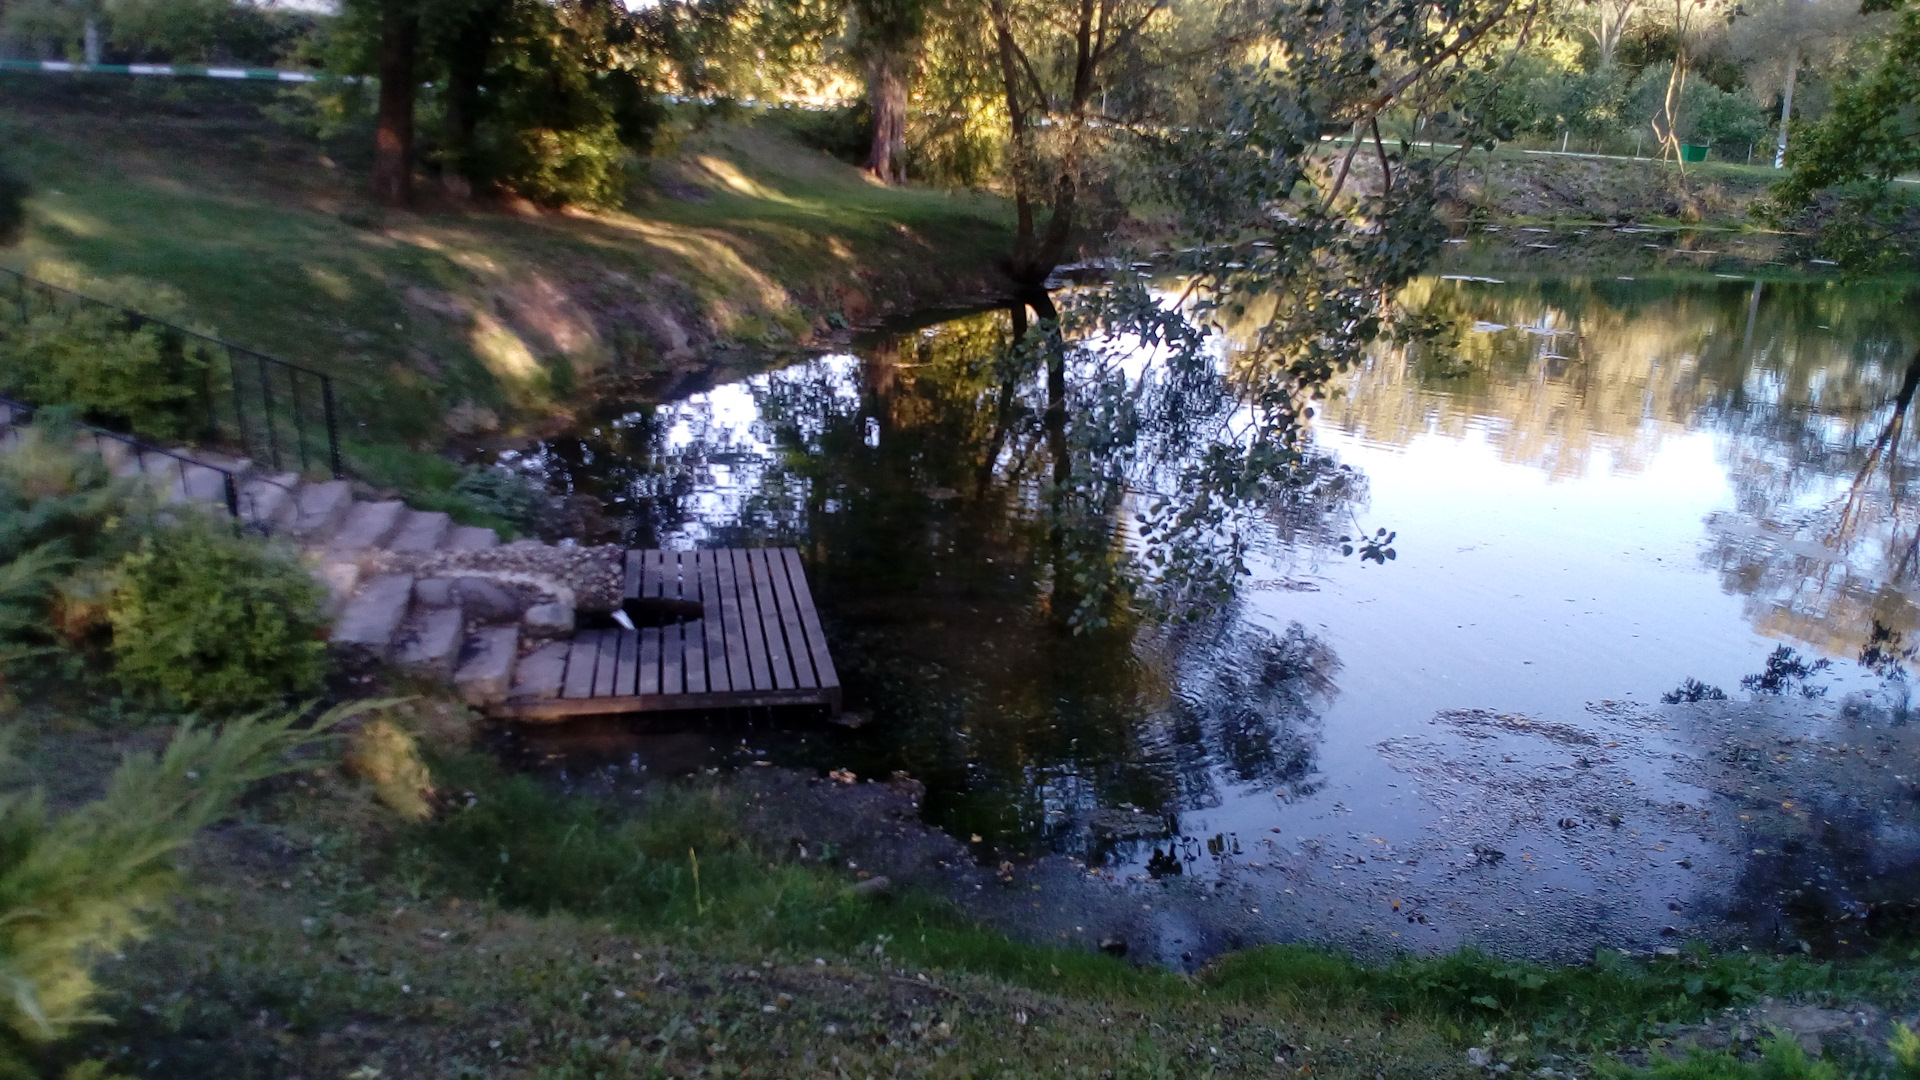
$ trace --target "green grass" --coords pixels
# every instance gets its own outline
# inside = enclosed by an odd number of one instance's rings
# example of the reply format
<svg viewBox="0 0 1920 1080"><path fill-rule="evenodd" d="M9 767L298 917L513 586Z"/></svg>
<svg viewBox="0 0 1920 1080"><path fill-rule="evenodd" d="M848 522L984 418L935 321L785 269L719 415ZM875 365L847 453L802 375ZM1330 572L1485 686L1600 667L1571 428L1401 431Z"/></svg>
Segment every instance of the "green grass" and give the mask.
<svg viewBox="0 0 1920 1080"><path fill-rule="evenodd" d="M782 349L832 324L986 291L1008 234L1008 213L988 195L874 187L854 169L791 141L775 124L734 125L684 133L675 156L650 163L670 195L641 182L626 212L558 213L436 206L430 192L418 213L383 213L368 203L357 165L258 117L258 89L234 89L239 100L187 106L95 84L90 95L52 93L44 76L0 74L0 136L10 167L31 185L28 236L0 259L14 268L76 283L123 278L166 284L179 294L186 317L239 343L337 374L349 403L349 436L437 445L444 410L465 403L509 429L547 417L599 380L633 380L688 366L718 343ZM736 348L724 354L743 367L767 360Z"/></svg>
<svg viewBox="0 0 1920 1080"><path fill-rule="evenodd" d="M1193 976L1009 938L932 895L859 896L851 876L788 861L750 830L747 791L716 784L654 784L619 801L564 795L473 750L443 750L431 758L441 809L429 823L406 825L381 808L361 784L326 766L252 798L244 820L205 839L192 869L189 902L144 945L99 966L113 1024L64 1046L60 1061L94 1058L145 1077L384 1076L1064 1076L1275 1075L1351 1077L1484 1077L1464 1053L1479 1046L1520 1072L1606 1062L1609 1051L1651 1045L1672 1023L1695 1023L1766 996L1830 1004L1872 1002L1899 1013L1916 1007L1915 956L1902 945L1865 959L1835 962L1699 950L1653 961L1604 954L1592 965L1549 968L1469 952L1369 966L1314 948L1281 945L1227 956ZM1821 1074L1708 1055L1657 1067L1646 1080L1820 1080ZM25 740L30 762L52 752L66 774L84 772L79 746L106 762L113 744L74 736L73 720L57 720L65 736ZM424 699L408 706L416 731L457 730L467 723L460 708Z"/></svg>

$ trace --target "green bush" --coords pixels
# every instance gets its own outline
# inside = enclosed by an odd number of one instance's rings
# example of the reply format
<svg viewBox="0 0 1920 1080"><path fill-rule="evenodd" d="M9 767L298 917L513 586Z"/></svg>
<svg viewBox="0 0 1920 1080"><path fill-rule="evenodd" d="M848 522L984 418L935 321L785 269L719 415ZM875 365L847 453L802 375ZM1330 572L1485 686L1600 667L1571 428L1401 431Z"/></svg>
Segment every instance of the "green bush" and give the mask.
<svg viewBox="0 0 1920 1080"><path fill-rule="evenodd" d="M204 417L207 388L207 363L197 351L151 323L134 330L120 312L91 305L35 314L23 322L0 322L0 387L40 405L71 405L92 421L127 429L147 439L172 440L192 435Z"/></svg>
<svg viewBox="0 0 1920 1080"><path fill-rule="evenodd" d="M233 712L273 705L289 696L317 691L325 674L321 588L296 561L253 539L235 534L227 522L188 514L178 525L156 530L120 562L118 588L109 604L115 677L131 694L164 704L215 712Z"/></svg>

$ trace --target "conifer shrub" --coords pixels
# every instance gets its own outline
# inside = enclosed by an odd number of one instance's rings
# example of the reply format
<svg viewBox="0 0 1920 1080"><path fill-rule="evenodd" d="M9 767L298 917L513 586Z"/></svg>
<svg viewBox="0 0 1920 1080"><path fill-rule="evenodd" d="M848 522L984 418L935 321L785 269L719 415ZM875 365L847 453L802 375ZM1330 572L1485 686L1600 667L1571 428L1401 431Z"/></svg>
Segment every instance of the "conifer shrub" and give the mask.
<svg viewBox="0 0 1920 1080"><path fill-rule="evenodd" d="M119 563L119 586L109 606L115 678L129 694L157 704L216 713L229 713L270 706L289 697L318 691L325 673L323 590L291 555L235 532L229 522L189 513L176 525L155 530Z"/></svg>
<svg viewBox="0 0 1920 1080"><path fill-rule="evenodd" d="M246 717L216 729L185 724L161 754L130 754L114 773L101 797L59 816L49 813L42 791L0 782L0 1077L34 1077L36 1046L68 1035L77 1025L102 1020L90 1007L96 994L89 967L101 957L142 936L149 920L167 901L177 881L175 857L199 829L224 815L236 797L256 780L290 769L289 753L312 742L363 706L342 706L306 726L300 712ZM6 748L14 729L0 726L0 766L10 764Z"/></svg>
<svg viewBox="0 0 1920 1080"><path fill-rule="evenodd" d="M204 421L208 379L206 358L177 334L151 323L134 326L126 315L113 309L88 305L34 313L23 321L0 321L0 388L38 405L70 405L88 419L153 440L172 440L190 437Z"/></svg>

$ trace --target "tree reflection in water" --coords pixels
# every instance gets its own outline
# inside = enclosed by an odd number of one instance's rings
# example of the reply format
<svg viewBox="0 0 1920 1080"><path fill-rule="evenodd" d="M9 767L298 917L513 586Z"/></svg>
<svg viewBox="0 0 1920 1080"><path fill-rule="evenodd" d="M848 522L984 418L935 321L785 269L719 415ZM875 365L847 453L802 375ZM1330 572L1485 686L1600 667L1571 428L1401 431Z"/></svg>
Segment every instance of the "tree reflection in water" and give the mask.
<svg viewBox="0 0 1920 1080"><path fill-rule="evenodd" d="M1209 442L1194 427L1220 423L1232 405L1221 387L1196 378L1176 387L1143 371L1128 343L1068 342L1048 323L1016 342L1010 315L997 311L874 342L854 357L824 358L752 380L749 391L605 418L574 438L550 441L522 462L557 489L601 499L622 543L633 546L790 544L801 548L830 626L851 709L871 722L816 764L882 777L900 769L927 783L929 816L958 834L986 833L1014 846L1043 842L1101 859L1137 853L1138 842L1166 834L1180 810L1217 802L1220 784L1257 784L1300 790L1311 781L1317 710L1331 692L1335 658L1300 626L1278 634L1240 624L1231 612L1230 584L1246 541L1216 515L1144 544L1133 516L1158 484L1172 484ZM1352 472L1309 452L1290 459L1247 520L1323 542L1338 534L1366 489Z"/></svg>

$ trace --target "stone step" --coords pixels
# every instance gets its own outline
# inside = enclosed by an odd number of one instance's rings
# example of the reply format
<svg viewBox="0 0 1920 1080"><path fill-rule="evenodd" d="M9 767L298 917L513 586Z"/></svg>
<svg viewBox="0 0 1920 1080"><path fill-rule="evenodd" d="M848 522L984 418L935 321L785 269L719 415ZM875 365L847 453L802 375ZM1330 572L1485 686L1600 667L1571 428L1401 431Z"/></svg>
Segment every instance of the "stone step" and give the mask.
<svg viewBox="0 0 1920 1080"><path fill-rule="evenodd" d="M459 607L444 607L415 612L405 623L401 632L397 660L400 665L419 674L446 680L453 675L463 638L464 614Z"/></svg>
<svg viewBox="0 0 1920 1080"><path fill-rule="evenodd" d="M398 630L410 607L413 585L413 575L389 574L375 577L366 583L343 609L334 624L331 639L333 645L374 660L385 660L392 654Z"/></svg>
<svg viewBox="0 0 1920 1080"><path fill-rule="evenodd" d="M522 658L516 667L511 696L515 699L539 699L559 697L571 643L566 641L554 641L539 647Z"/></svg>
<svg viewBox="0 0 1920 1080"><path fill-rule="evenodd" d="M280 531L290 523L297 510L297 492L302 482L298 473L289 472L268 476L257 476L243 485L240 494L241 517L243 521L263 528L270 532Z"/></svg>
<svg viewBox="0 0 1920 1080"><path fill-rule="evenodd" d="M469 636L453 680L458 693L469 705L480 706L502 702L508 697L518 648L519 634L517 626L483 628Z"/></svg>
<svg viewBox="0 0 1920 1080"><path fill-rule="evenodd" d="M447 513L430 511L408 511L397 529L386 545L389 550L406 553L425 553L436 549L443 541L451 527L451 519Z"/></svg>
<svg viewBox="0 0 1920 1080"><path fill-rule="evenodd" d="M353 502L350 486L347 481L332 481L323 483L302 485L297 494L297 511L288 531L304 542L311 544L323 544L333 535L352 508Z"/></svg>
<svg viewBox="0 0 1920 1080"><path fill-rule="evenodd" d="M339 528L328 542L329 550L336 552L360 551L382 546L398 527L407 512L405 504L397 500L378 502L355 502Z"/></svg>
<svg viewBox="0 0 1920 1080"><path fill-rule="evenodd" d="M484 550L498 545L500 539L493 529L473 526L455 526L450 529L441 544L443 550L461 551Z"/></svg>
<svg viewBox="0 0 1920 1080"><path fill-rule="evenodd" d="M338 560L321 563L310 571L312 577L328 590L325 612L329 619L337 617L352 598L359 585L361 572L358 562L353 560Z"/></svg>

